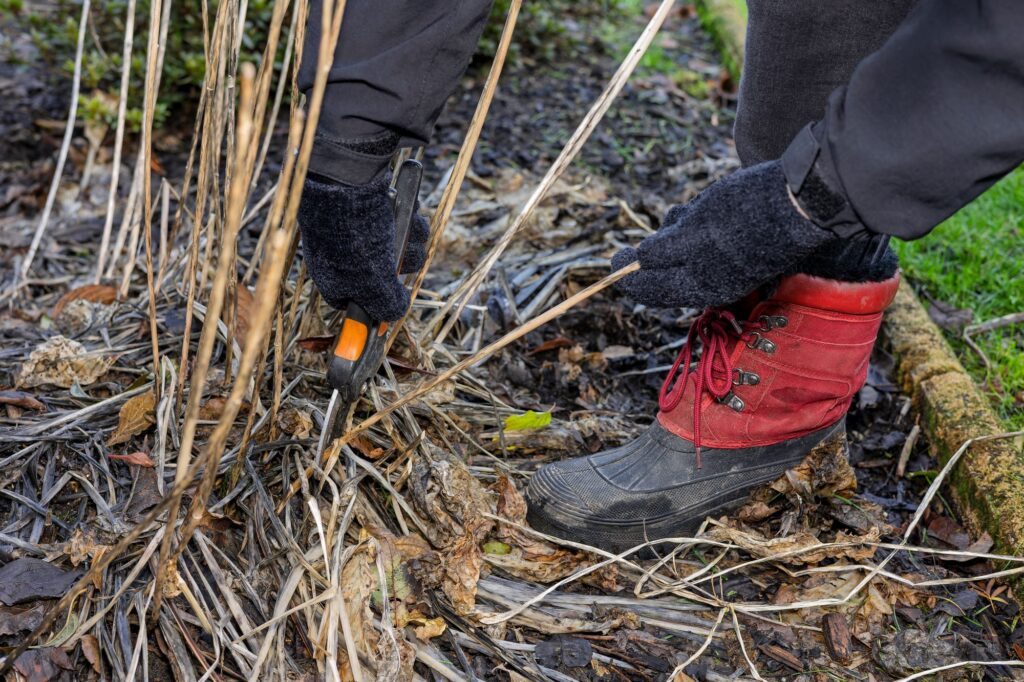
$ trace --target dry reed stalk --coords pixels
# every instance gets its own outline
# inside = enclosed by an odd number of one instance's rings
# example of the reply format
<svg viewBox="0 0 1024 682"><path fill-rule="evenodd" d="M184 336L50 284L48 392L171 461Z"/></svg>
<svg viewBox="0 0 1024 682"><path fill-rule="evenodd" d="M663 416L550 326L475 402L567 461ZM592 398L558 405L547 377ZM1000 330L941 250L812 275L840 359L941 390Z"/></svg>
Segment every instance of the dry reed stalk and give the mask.
<svg viewBox="0 0 1024 682"><path fill-rule="evenodd" d="M595 102L525 205L519 215L488 254L458 290L451 295L446 303L431 319L428 326L434 329L448 314L448 320L430 340L435 343L442 342L459 318L463 309L512 240L528 221L535 209L572 162L621 90L655 37L674 4L675 0L662 0L657 10L601 94Z"/></svg>
<svg viewBox="0 0 1024 682"><path fill-rule="evenodd" d="M150 164L151 144L140 144L137 166L139 176L132 181L141 183L143 194L141 212L134 217L131 224L132 230L127 262L124 267L119 295L122 299L128 296L131 279L138 258L138 245L141 229L151 230L152 202L150 178L151 170ZM144 99L151 100L152 104L150 108L155 107L157 95L159 91L163 64L166 51L166 43L170 20L171 0L167 0L159 5L157 13L151 10L150 23L150 38L147 50L147 73L144 85ZM153 111L147 112L144 105L143 117L149 116L152 121ZM111 261L112 269L120 255L119 250Z"/></svg>
<svg viewBox="0 0 1024 682"><path fill-rule="evenodd" d="M203 119L199 161L199 173L196 183L197 189L195 210L190 241L190 253L186 277L187 289L183 336L178 371L180 379L176 396L176 406L182 404L188 369L192 321L195 301L198 293L196 279L199 264L200 238L206 207L206 200L209 189L208 176L210 172L210 156L219 152L213 141L213 122L212 109L215 104L215 96L207 96L207 91L213 93L220 88L218 75L220 71L222 38L226 16L227 3L220 3L216 17L212 45L208 50L207 59L208 68L203 88L206 107L201 109L196 121ZM186 196L190 173L186 177L179 212Z"/></svg>
<svg viewBox="0 0 1024 682"><path fill-rule="evenodd" d="M126 107L130 80L131 58L133 49L136 0L128 0L125 22L125 35L122 54L122 67L120 83L115 136L110 182L107 200L107 207L100 247L97 256L97 264L94 280L96 284L100 283L111 236L118 186L126 120Z"/></svg>
<svg viewBox="0 0 1024 682"><path fill-rule="evenodd" d="M191 504L172 563L176 563L195 530L202 521L206 512L206 504L216 479L217 465L245 396L253 371L267 338L273 313L276 306L285 264L290 235L282 230L274 234L268 246L269 252L267 267L258 279L256 296L257 308L241 359L239 371L224 409L227 420L222 416L208 442L203 458L203 474L198 491Z"/></svg>
<svg viewBox="0 0 1024 682"><path fill-rule="evenodd" d="M91 4L91 0L83 0L76 47L72 80L72 89L68 117L57 162L48 192L44 208L29 248L20 270L20 280L26 279L49 221L60 184L72 140L77 114L79 90L81 85L82 65L86 30ZM12 286L12 292L16 292L21 287L17 279Z"/></svg>
<svg viewBox="0 0 1024 682"><path fill-rule="evenodd" d="M160 401L160 383L159 379L160 359L154 280L154 266L152 242L152 226L153 222L151 161L152 155L152 132L157 93L157 56L160 32L151 30L162 14L163 0L152 0L149 39L147 50L147 69L144 84L144 110L141 142L143 161L143 228L145 232L146 273L148 298L149 326L152 351L155 403Z"/></svg>
<svg viewBox="0 0 1024 682"><path fill-rule="evenodd" d="M727 609L719 609L718 616L706 638L702 645L685 661L681 663L669 674L668 679L671 682L676 682L688 678L683 677L685 668L694 662L698 660L711 643L717 630L725 616Z"/></svg>
<svg viewBox="0 0 1024 682"><path fill-rule="evenodd" d="M217 268L213 281L206 313L206 322L203 326L191 380L192 385L186 410L181 443L176 464L176 483L182 477L189 466L203 392L217 335L217 321L220 317L223 308L228 279L234 276L234 256L237 234L232 228L237 228L239 220L228 226L221 245ZM167 532L162 543L157 576L158 586L162 587L164 574L167 568L166 560L170 555L173 532ZM167 522L173 528L177 517L178 505L173 504ZM155 606L159 611L162 595L158 589ZM245 186L236 191L244 193ZM183 384L187 375L182 375ZM185 342L187 347L188 340L187 336Z"/></svg>
<svg viewBox="0 0 1024 682"><path fill-rule="evenodd" d="M332 29L324 33L321 42L317 76L310 97L309 114L306 118L302 143L295 166L295 174L292 180L292 190L284 207L284 223L282 228L289 237L294 233L300 196L324 91L333 53L339 36L345 0L338 0L336 11L332 13L331 2L324 2L324 25ZM216 324L204 324L192 379L194 386L190 393L176 473L180 476L190 460L201 396L216 335ZM233 270L236 233L225 234L207 311L207 320L218 320L221 311L228 272ZM172 533L167 533L163 542L157 577L158 584L162 585L163 574L174 565L168 565ZM225 224L226 231L239 227L244 201L237 208L237 220ZM243 200L247 191L248 181L235 186ZM177 515L178 506L174 504L168 521L172 526ZM239 160L250 156L244 149ZM158 589L157 601L161 596Z"/></svg>
<svg viewBox="0 0 1024 682"><path fill-rule="evenodd" d="M256 165L254 173L254 182L259 178L266 158L268 154L274 130L274 125L277 120L283 100L284 93L289 82L288 73L295 50L296 26L302 10L301 4L297 3L292 6L292 19L288 32L277 86L271 111Z"/></svg>

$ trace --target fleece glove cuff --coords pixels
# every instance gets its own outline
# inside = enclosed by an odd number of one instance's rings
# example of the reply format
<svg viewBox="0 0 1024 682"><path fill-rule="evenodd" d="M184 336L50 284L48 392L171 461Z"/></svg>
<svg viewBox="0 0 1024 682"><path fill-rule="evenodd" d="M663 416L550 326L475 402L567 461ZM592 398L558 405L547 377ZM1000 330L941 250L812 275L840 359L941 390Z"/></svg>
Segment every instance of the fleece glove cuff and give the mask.
<svg viewBox="0 0 1024 682"><path fill-rule="evenodd" d="M620 269L638 260L642 269L618 281L618 287L637 301L652 307L703 307L728 305L786 272L836 237L834 233L818 226L800 214L790 198L781 163L776 160L753 166L736 172L711 185L689 203L671 208L661 228L634 248L622 249L612 260L613 269Z"/></svg>
<svg viewBox="0 0 1024 682"><path fill-rule="evenodd" d="M372 318L383 321L395 321L404 314L409 304L409 294L397 276L396 224L389 193L390 176L386 175L364 185L348 186L317 177L306 178L300 205L299 218L305 262L311 278L325 301L334 308L343 309L351 302L358 303ZM416 211L402 265L402 273L415 272L424 265L429 231L428 223Z"/></svg>

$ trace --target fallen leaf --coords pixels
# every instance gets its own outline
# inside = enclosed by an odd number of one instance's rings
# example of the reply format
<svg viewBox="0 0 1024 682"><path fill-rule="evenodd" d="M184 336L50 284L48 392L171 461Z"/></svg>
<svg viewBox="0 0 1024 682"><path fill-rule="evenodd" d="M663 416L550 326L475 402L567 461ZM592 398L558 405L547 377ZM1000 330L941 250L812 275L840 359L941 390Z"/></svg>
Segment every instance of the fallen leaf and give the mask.
<svg viewBox="0 0 1024 682"><path fill-rule="evenodd" d="M352 440L351 445L365 457L372 460L378 459L385 454L384 448L375 446L371 440L365 436L361 435L357 435Z"/></svg>
<svg viewBox="0 0 1024 682"><path fill-rule="evenodd" d="M377 540L379 561L383 568L388 599L402 604L395 604L395 626L401 628L407 624L410 609L414 609L419 593L417 581L412 575L404 557L395 542L395 536L388 531L378 528L368 529ZM378 589L374 594L376 605L380 605L381 594Z"/></svg>
<svg viewBox="0 0 1024 682"><path fill-rule="evenodd" d="M158 489L155 468L138 468L138 475L132 496L125 510L125 515L130 520L138 520L144 513L163 499Z"/></svg>
<svg viewBox="0 0 1024 682"><path fill-rule="evenodd" d="M981 537L965 549L965 552L981 554L990 552L995 543L989 534L990 533L984 532ZM964 558L967 560L972 560L969 558Z"/></svg>
<svg viewBox="0 0 1024 682"><path fill-rule="evenodd" d="M484 544L482 548L484 553L490 555L508 555L511 551L511 547L506 543L498 541L491 541Z"/></svg>
<svg viewBox="0 0 1024 682"><path fill-rule="evenodd" d="M296 341L297 345L303 350L315 352L325 352L331 348L334 336L317 336L315 337L307 337Z"/></svg>
<svg viewBox="0 0 1024 682"><path fill-rule="evenodd" d="M126 401L120 410L118 424L114 432L107 441L107 445L110 446L127 442L130 438L143 432L156 422L155 411L155 392L151 389Z"/></svg>
<svg viewBox="0 0 1024 682"><path fill-rule="evenodd" d="M771 516L779 510L779 507L771 506L761 501L752 501L741 508L736 514L736 518L741 521L748 524L762 521Z"/></svg>
<svg viewBox="0 0 1024 682"><path fill-rule="evenodd" d="M78 566L84 562L88 561L92 562L100 558L104 553L110 549L110 545L99 542L93 533L76 528L69 541L63 544L61 548L64 554L68 556L73 566Z"/></svg>
<svg viewBox="0 0 1024 682"><path fill-rule="evenodd" d="M505 418L504 423L504 428L506 431L529 430L543 428L551 424L551 412L537 412L529 410L521 415L511 415Z"/></svg>
<svg viewBox="0 0 1024 682"><path fill-rule="evenodd" d="M81 642L81 646L84 656L89 662L96 673L102 674L102 657L97 638L93 635L82 635Z"/></svg>
<svg viewBox="0 0 1024 682"><path fill-rule="evenodd" d="M483 531L479 539L482 543L487 532L495 523L484 516L493 512L490 495L477 478L467 469L466 464L450 452L433 447L427 447L428 456L417 456L413 461L409 484L412 501L421 511L423 515L433 521L428 529L428 538L432 545L439 547L447 546L463 535L469 527Z"/></svg>
<svg viewBox="0 0 1024 682"><path fill-rule="evenodd" d="M277 421L279 427L285 432L297 439L304 439L309 437L314 425L312 419L308 413L293 407L287 407L278 414Z"/></svg>
<svg viewBox="0 0 1024 682"><path fill-rule="evenodd" d="M850 493L856 490L856 474L848 460L846 439L837 440L833 439L817 445L799 465L791 469L769 486L755 492L755 499L765 496L770 499L774 497L774 493L789 494L794 492L806 498L819 497L830 497L837 493Z"/></svg>
<svg viewBox="0 0 1024 682"><path fill-rule="evenodd" d="M52 314L52 318L56 319L67 304L72 301L77 300L84 300L90 302L108 305L116 301L117 297L117 290L114 286L108 285L100 285L92 284L76 288L67 292L59 299L54 308Z"/></svg>
<svg viewBox="0 0 1024 682"><path fill-rule="evenodd" d="M792 603L798 601L798 595L795 588L790 583L782 583L777 590L772 599L772 604L779 605L783 605Z"/></svg>
<svg viewBox="0 0 1024 682"><path fill-rule="evenodd" d="M918 629L909 628L897 632L888 642L877 647L875 657L879 664L894 677L902 677L917 672L952 664L963 660L953 642L948 639L930 635ZM964 667L956 674L961 675L970 672L970 667ZM958 677L954 679L975 679L972 677Z"/></svg>
<svg viewBox="0 0 1024 682"><path fill-rule="evenodd" d="M69 388L76 383L82 387L96 382L113 365L113 358L97 353L89 353L81 343L58 335L47 340L32 351L28 359L23 365L14 385L20 387L32 387L50 384L65 388Z"/></svg>
<svg viewBox="0 0 1024 682"><path fill-rule="evenodd" d="M31 394L22 391L10 390L0 391L0 404L9 405L13 405L25 409L39 411L46 411L45 405Z"/></svg>
<svg viewBox="0 0 1024 682"><path fill-rule="evenodd" d="M340 583L350 629L356 650L364 654L369 654L373 649L377 639L376 631L373 625L373 614L370 606L372 595L378 588L378 575L374 562L364 546L343 566ZM346 649L341 647L338 654L340 675L342 680L354 680Z"/></svg>
<svg viewBox="0 0 1024 682"><path fill-rule="evenodd" d="M74 667L64 650L58 647L43 647L28 650L19 656L14 665L15 669L29 682L50 682L68 680L72 679L69 671L73 671Z"/></svg>
<svg viewBox="0 0 1024 682"><path fill-rule="evenodd" d="M438 618L427 619L422 622L422 624L414 628L415 636L422 640L427 640L439 636L445 632L446 624L443 618L437 617Z"/></svg>
<svg viewBox="0 0 1024 682"><path fill-rule="evenodd" d="M441 588L450 600L456 612L460 615L468 615L474 610L477 587L483 562L483 558L476 533L470 529L442 552L444 559Z"/></svg>
<svg viewBox="0 0 1024 682"><path fill-rule="evenodd" d="M927 525L928 534L957 549L962 551L967 549L970 544L970 538L966 531L955 521L945 516L935 516Z"/></svg>
<svg viewBox="0 0 1024 682"><path fill-rule="evenodd" d="M958 308L946 302L929 297L930 304L928 308L929 316L942 330L959 333L973 321L974 311L968 308Z"/></svg>
<svg viewBox="0 0 1024 682"><path fill-rule="evenodd" d="M820 540L808 532L797 532L788 536L768 538L755 531L746 531L729 526L717 525L707 532L703 537L735 544L755 557L773 559L780 562L794 565L815 564L827 558L833 559L843 557L855 560L864 560L874 555L875 549L871 544L877 543L880 537L880 531L876 528L860 536L851 536L841 532L837 533L834 542L839 544L848 543L857 543L846 547L824 547Z"/></svg>
<svg viewBox="0 0 1024 682"><path fill-rule="evenodd" d="M10 562L0 568L0 603L11 606L38 599L62 597L70 586L80 577L82 571L66 571L50 563L38 559L23 557Z"/></svg>
<svg viewBox="0 0 1024 682"><path fill-rule="evenodd" d="M50 607L50 603L42 601L36 603L25 609L19 609L15 607L0 607L0 636L8 636L17 634L21 632L34 630L43 620Z"/></svg>
<svg viewBox="0 0 1024 682"><path fill-rule="evenodd" d="M138 466L151 468L155 466L155 462L145 452L137 451L130 454L122 455L108 454L108 459L123 461L128 464Z"/></svg>
<svg viewBox="0 0 1024 682"><path fill-rule="evenodd" d="M591 643L587 640L581 638L562 635L558 635L537 644L534 654L540 664L550 668L558 669L562 667L577 668L588 666L593 658L593 651Z"/></svg>
<svg viewBox="0 0 1024 682"><path fill-rule="evenodd" d="M975 591L970 589L964 589L954 594L949 598L940 599L935 610L943 612L955 617L962 617L971 614L976 607L980 598L979 594Z"/></svg>
<svg viewBox="0 0 1024 682"><path fill-rule="evenodd" d="M219 419L224 410L227 400L225 396L213 396L201 404L199 412L199 420L215 421Z"/></svg>
<svg viewBox="0 0 1024 682"><path fill-rule="evenodd" d="M559 336L542 343L527 352L527 355L532 355L548 351L575 345L575 342L563 336Z"/></svg>
<svg viewBox="0 0 1024 682"><path fill-rule="evenodd" d="M54 318L52 323L54 328L61 333L70 337L77 337L84 334L90 330L108 326L116 310L115 306L92 302L82 299L77 299L69 302L63 309L58 317Z"/></svg>

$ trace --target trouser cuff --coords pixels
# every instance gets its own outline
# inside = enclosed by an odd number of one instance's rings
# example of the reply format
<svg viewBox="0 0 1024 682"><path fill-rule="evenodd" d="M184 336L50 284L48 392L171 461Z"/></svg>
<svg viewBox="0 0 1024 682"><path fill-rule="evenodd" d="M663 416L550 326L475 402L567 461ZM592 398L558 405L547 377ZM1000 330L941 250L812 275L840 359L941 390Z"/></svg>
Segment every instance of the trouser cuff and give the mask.
<svg viewBox="0 0 1024 682"><path fill-rule="evenodd" d="M391 131L384 131L375 135L356 138L338 138L318 132L315 137L309 164L309 171L346 185L365 185L382 176L387 170L398 145L399 137Z"/></svg>

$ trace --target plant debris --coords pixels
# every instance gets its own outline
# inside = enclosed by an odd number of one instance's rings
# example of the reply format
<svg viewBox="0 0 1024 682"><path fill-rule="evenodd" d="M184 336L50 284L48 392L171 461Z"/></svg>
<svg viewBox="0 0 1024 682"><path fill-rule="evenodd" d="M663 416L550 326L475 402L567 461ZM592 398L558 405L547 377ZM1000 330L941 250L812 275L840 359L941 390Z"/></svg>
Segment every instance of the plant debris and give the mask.
<svg viewBox="0 0 1024 682"><path fill-rule="evenodd" d="M192 155L185 133L150 160L151 206L129 161L118 171L136 191L119 197L105 271L97 272L96 245L102 240L112 159L105 153L92 161L90 188L82 178L89 147L75 142L66 179L27 280L18 275L35 233L46 184L26 172L55 154L54 126L40 126L40 159L20 158L25 180L5 198L3 228L13 245L0 256L9 289L0 317L0 478L0 641L6 657L21 644L33 645L9 664L26 680L149 678L153 679L610 680L897 679L924 672L945 679L1011 678L1023 651L1024 628L1007 579L1022 571L1021 559L990 554L993 541L960 525L925 439L914 436L910 404L895 385L884 348L877 349L866 384L847 420L849 449L818 447L804 463L758 491L735 516L712 520L666 555L614 554L539 534L528 526L522 490L535 470L551 459L597 452L635 437L656 414L658 388L695 311L644 309L606 289L482 358L477 353L603 278L614 250L647 235L670 203L687 200L738 163L728 141L731 98L697 18L687 10L673 13L668 28L684 76L703 86L700 98L664 74L637 73L584 150L582 165L559 178L539 202L530 199L564 137L619 64L595 49L571 78L533 64L510 64L421 293L381 371L347 417L351 428L322 453L316 450L329 394L322 376L335 322L297 261L278 196L289 117L263 121L273 143L257 170L245 153L260 146L232 118L252 113L253 73L239 70L237 109L216 67ZM438 143L427 152L423 205L429 211L440 204L481 85L469 77L438 125ZM212 45L235 45L234 23L226 11L210 25ZM241 206L221 183L230 169L231 187L253 189ZM524 206L537 206L517 236L507 233Z"/></svg>

